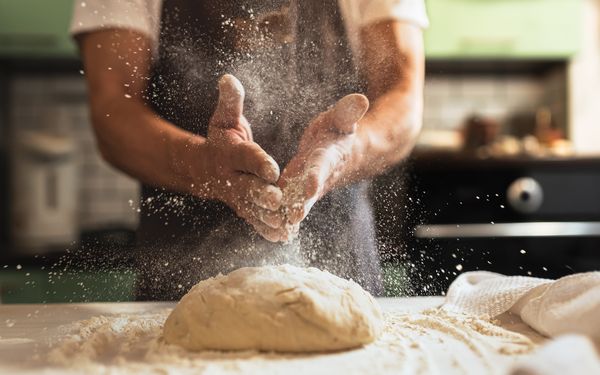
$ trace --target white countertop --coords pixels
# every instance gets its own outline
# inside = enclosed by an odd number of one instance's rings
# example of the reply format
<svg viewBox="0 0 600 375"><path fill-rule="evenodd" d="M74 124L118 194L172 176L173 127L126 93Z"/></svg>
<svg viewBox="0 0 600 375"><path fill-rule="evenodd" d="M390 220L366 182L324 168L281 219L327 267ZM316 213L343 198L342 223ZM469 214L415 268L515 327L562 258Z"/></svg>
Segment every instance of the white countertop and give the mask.
<svg viewBox="0 0 600 375"><path fill-rule="evenodd" d="M498 373L490 370L491 364L497 363L502 368L515 361L509 356L499 354L503 349L498 346L512 340L516 343L526 337L536 342L542 340L520 322L506 323L506 337L498 339L497 332L480 333L443 322L441 326L419 323L434 318L418 315L421 311L439 306L443 301L443 297L421 297L417 298L388 298L378 299L384 311L404 318L389 324L391 333L397 328L401 333L378 340L387 340L385 346L376 343L364 348L346 352L297 356L279 356L274 354L232 355L217 360L214 354L210 356L199 354L192 358L191 354L181 359L188 366L182 371L165 370L164 365L154 358L152 364L137 364L135 369L129 368L123 372L115 371L120 366L109 363L110 372L103 366L101 373L146 373L153 371L164 373L199 373L199 365L209 373L236 373L240 372L277 373L289 368L291 373L316 372L328 373L352 362L351 370L343 373L398 373L393 366L397 362L404 373L413 373L420 366L425 366L426 373L481 373L481 368L490 369L489 373ZM158 314L165 316L175 303L153 303L136 302L132 303L107 303L0 305L0 373L36 373L49 371L45 360L49 351L67 337L67 326L77 321L99 316ZM89 368L79 368L69 365L69 373L90 373ZM448 355L455 350L458 357L467 359L467 365ZM68 369L54 367L55 373L63 373ZM511 337L512 331L520 337ZM471 335L474 344L469 343ZM406 343L399 343L406 338ZM413 317L408 314L418 314Z"/></svg>
<svg viewBox="0 0 600 375"><path fill-rule="evenodd" d="M149 313L158 312L174 307L176 302L125 302L121 303L76 303L54 304L24 304L0 305L0 346L10 339L27 340L46 340L58 334L55 329L63 325L101 315L130 314ZM417 311L441 305L443 297L417 297L415 298L379 298L378 300L384 310ZM0 350L0 362L7 359L6 353Z"/></svg>

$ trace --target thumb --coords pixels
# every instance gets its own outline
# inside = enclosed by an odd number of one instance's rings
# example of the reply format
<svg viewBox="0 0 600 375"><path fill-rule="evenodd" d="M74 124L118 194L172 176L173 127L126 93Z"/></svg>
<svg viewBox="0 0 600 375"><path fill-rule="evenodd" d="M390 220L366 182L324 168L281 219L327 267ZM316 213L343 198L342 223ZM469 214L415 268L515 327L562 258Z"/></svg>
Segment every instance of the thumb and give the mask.
<svg viewBox="0 0 600 375"><path fill-rule="evenodd" d="M359 94L351 94L344 97L336 103L334 107L329 111L332 118L331 124L335 130L343 134L350 134L356 131L357 122L360 121L369 108L369 101L366 96Z"/></svg>
<svg viewBox="0 0 600 375"><path fill-rule="evenodd" d="M217 106L214 113L214 118L219 120L218 122L223 126L227 126L235 122L243 113L243 104L245 96L245 91L240 81L234 76L230 74L224 74L219 81L219 94Z"/></svg>

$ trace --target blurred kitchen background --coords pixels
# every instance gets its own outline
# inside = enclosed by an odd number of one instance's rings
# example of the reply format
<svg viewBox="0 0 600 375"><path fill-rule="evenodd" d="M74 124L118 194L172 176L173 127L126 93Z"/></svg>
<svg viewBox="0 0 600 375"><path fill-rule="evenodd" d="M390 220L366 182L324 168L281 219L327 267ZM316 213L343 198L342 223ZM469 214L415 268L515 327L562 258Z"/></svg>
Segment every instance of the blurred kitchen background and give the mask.
<svg viewBox="0 0 600 375"><path fill-rule="evenodd" d="M425 33L427 68L423 133L410 160L376 181L373 195L379 223L378 231L389 294L440 294L458 273L475 269L552 278L577 271L600 269L600 0L426 0L431 27ZM0 0L0 302L46 302L130 299L134 277L128 257L134 242L137 222L138 183L107 165L98 154L89 120L84 74L68 32L72 0Z"/></svg>

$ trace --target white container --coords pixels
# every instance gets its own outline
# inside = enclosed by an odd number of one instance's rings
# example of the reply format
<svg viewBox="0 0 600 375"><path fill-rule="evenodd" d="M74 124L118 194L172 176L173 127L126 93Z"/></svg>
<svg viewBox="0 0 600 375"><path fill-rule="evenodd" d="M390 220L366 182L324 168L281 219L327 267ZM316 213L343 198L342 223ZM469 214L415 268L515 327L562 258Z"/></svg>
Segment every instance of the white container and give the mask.
<svg viewBox="0 0 600 375"><path fill-rule="evenodd" d="M42 252L52 247L65 247L77 240L79 231L77 222L78 190L78 172L76 160L76 144L70 135L54 135L41 131L21 131L15 139L11 161L11 235L13 244L22 251L31 252Z"/></svg>

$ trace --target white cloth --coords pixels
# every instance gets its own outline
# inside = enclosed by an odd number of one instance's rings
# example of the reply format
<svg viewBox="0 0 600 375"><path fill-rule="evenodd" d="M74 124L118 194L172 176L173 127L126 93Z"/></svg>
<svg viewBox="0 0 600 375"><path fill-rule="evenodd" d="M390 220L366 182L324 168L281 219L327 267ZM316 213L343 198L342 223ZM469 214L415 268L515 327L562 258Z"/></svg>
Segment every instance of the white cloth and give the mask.
<svg viewBox="0 0 600 375"><path fill-rule="evenodd" d="M517 276L509 276L483 271L461 274L449 288L443 308L449 311L466 313L491 318L508 311L518 314L524 322L540 333L551 337L567 333L580 333L600 341L600 272L594 272L571 275L554 281L545 279Z"/></svg>
<svg viewBox="0 0 600 375"><path fill-rule="evenodd" d="M530 277L514 276L506 276L489 272L480 271L461 274L449 288L443 308L449 311L466 313L491 318L508 311L519 315L524 322L540 333L552 337L567 333L579 333L600 341L600 272L581 273L564 277L554 281Z"/></svg>
<svg viewBox="0 0 600 375"><path fill-rule="evenodd" d="M442 308L449 311L493 318L507 312L517 314L522 321L541 334L554 338L559 337L544 346L531 357L518 365L512 370L511 375L600 374L600 362L591 342L585 336L595 341L600 348L600 272L593 272L570 275L556 280L517 276L506 276L492 272L479 271L463 273L449 287L444 304ZM558 337L564 334L577 334Z"/></svg>
<svg viewBox="0 0 600 375"><path fill-rule="evenodd" d="M596 374L600 374L600 361L597 356L594 346L590 340L583 336L577 335L566 335L561 336L541 347L530 357L517 364L510 373L512 375L544 375L587 374L591 375Z"/></svg>
<svg viewBox="0 0 600 375"><path fill-rule="evenodd" d="M600 342L600 272L569 275L550 283L543 284L533 289L522 297L510 310L520 316L523 321L539 332L547 336L552 337L568 333L577 333L586 335Z"/></svg>
<svg viewBox="0 0 600 375"><path fill-rule="evenodd" d="M105 28L124 28L133 30L146 35L154 41L158 40L161 12L163 0L75 0L73 15L70 30L73 35ZM424 0L338 0L339 5L346 22L346 27L351 33L362 26L385 19L391 19L408 22L422 28L428 27L428 21Z"/></svg>
<svg viewBox="0 0 600 375"><path fill-rule="evenodd" d="M445 310L480 316L486 318L493 318L511 309L520 298L535 287L553 282L551 280L528 277L516 276L508 277L500 274L484 271L476 271L463 273L452 283L447 292L444 307Z"/></svg>

